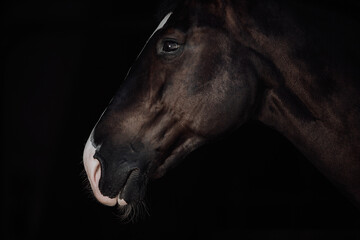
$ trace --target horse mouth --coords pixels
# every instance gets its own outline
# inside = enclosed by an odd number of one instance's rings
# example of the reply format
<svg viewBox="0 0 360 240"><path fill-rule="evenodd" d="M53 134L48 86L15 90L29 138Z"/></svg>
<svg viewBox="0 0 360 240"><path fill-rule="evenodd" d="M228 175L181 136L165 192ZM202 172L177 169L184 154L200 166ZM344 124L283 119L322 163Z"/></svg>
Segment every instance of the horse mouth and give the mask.
<svg viewBox="0 0 360 240"><path fill-rule="evenodd" d="M139 169L135 169L131 171L130 171L129 175L122 188L117 196L117 202L119 206L126 206L131 200L132 199L131 194L133 194L136 187L137 189L138 185L140 171Z"/></svg>

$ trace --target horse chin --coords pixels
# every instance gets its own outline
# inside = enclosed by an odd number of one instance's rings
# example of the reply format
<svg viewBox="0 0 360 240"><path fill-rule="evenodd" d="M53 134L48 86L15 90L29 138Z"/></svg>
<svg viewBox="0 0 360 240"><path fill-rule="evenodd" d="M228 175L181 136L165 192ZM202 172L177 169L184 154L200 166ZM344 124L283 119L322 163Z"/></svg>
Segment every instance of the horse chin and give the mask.
<svg viewBox="0 0 360 240"><path fill-rule="evenodd" d="M123 223L134 222L145 219L149 214L147 207L144 201L143 200L135 201L127 203L124 199L120 199L120 194L117 199L118 200L116 205L118 213L117 215L119 218Z"/></svg>

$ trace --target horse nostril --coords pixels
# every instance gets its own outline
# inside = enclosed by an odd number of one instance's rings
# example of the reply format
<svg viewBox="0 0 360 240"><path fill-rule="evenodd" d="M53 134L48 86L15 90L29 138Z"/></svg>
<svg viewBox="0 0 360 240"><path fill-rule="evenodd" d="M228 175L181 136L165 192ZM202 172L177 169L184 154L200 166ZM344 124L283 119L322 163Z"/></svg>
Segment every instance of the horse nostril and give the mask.
<svg viewBox="0 0 360 240"><path fill-rule="evenodd" d="M101 168L101 162L100 158L101 159L97 151L96 150L94 155L93 156L94 161L95 159L94 168L94 173L93 177L95 181L97 187L98 185L99 187L99 184L101 176L102 169Z"/></svg>
<svg viewBox="0 0 360 240"><path fill-rule="evenodd" d="M99 183L101 176L101 168L100 161L94 158L94 157L96 153L96 149L95 148L91 142L91 137L90 137L86 144L84 151L83 158L84 167L86 172L93 192L96 199L101 203L105 205L112 206L116 205L118 199L114 198L110 198L103 195L100 191L99 187Z"/></svg>
<svg viewBox="0 0 360 240"><path fill-rule="evenodd" d="M99 161L95 161L98 163L95 166L94 175L93 177L95 181L96 186L100 185L99 184L99 182L101 175L101 168L100 163Z"/></svg>

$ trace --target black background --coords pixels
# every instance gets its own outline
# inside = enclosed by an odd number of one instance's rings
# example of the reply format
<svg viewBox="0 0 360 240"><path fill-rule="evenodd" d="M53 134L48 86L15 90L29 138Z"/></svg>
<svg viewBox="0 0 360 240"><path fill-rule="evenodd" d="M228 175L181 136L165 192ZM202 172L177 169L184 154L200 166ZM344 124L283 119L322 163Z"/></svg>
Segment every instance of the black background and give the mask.
<svg viewBox="0 0 360 240"><path fill-rule="evenodd" d="M230 136L195 151L184 162L161 179L150 183L146 200L150 215L136 223L122 224L115 209L102 206L92 199L83 182L81 161L83 148L91 129L117 89L137 55L158 23L155 17L158 1L135 2L108 1L8 1L2 3L2 29L1 54L3 62L1 89L2 104L1 127L2 142L1 161L1 239L56 237L78 237L89 239L151 239L155 237L162 239L189 239L193 237L252 239L360 239L360 212L344 197L285 139L273 130L252 121Z"/></svg>

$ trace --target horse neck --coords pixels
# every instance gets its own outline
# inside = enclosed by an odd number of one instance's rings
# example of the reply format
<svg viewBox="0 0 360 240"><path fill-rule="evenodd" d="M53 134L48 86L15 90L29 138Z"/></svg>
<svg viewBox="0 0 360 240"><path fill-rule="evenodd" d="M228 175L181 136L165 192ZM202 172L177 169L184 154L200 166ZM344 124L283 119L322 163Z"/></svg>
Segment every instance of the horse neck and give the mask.
<svg viewBox="0 0 360 240"><path fill-rule="evenodd" d="M287 30L285 34L274 35L261 31L261 28L244 6L234 10L240 12L238 31L236 35L236 40L253 51L253 61L259 72L259 78L263 86L259 93L262 99L254 118L275 129L281 133L288 139L321 171L331 180L343 190L356 202L360 205L360 103L359 99L360 89L354 86L356 74L348 74L332 71L322 66L317 69L312 69L311 64L315 64L294 55L297 49L301 48L307 33L299 26L295 20L289 17L281 27ZM330 84L333 89L328 89ZM309 52L310 55L315 53Z"/></svg>

